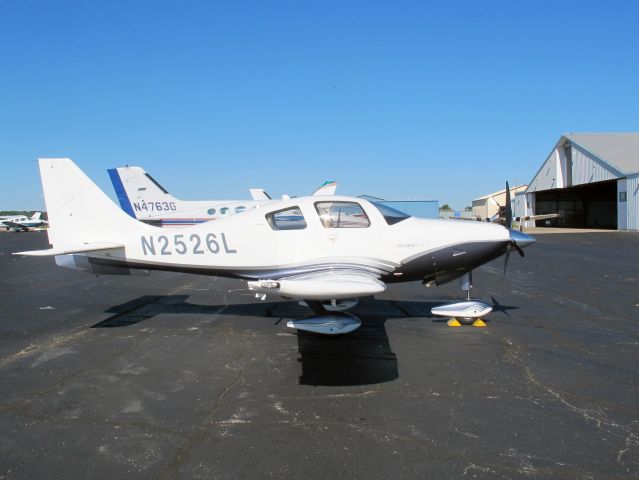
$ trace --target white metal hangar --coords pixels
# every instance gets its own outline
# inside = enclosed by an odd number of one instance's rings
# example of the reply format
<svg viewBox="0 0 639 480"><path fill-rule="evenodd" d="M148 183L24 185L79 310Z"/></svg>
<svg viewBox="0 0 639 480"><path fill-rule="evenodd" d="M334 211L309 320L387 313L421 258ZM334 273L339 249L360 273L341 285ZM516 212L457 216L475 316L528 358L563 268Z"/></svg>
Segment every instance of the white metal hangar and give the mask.
<svg viewBox="0 0 639 480"><path fill-rule="evenodd" d="M538 222L539 226L550 224L559 227L594 228L606 228L624 230L639 230L639 133L572 134L562 136L530 183L525 193L525 202L521 201L525 215L539 215L559 212L559 218Z"/></svg>

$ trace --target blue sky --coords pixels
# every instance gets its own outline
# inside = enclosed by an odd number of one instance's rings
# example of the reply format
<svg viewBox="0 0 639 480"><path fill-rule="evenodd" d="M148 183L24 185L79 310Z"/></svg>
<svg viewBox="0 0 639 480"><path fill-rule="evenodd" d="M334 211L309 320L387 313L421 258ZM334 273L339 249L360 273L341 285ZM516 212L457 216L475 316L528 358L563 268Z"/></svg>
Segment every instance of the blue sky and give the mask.
<svg viewBox="0 0 639 480"><path fill-rule="evenodd" d="M507 178L513 183L528 183L562 132L639 131L639 1L545 1L337 2L225 2L55 1L3 0L0 4L0 151L3 183L0 192L0 210L44 208L36 158L67 155L113 198L106 169L126 164L143 166L177 197L188 199L246 199L248 187L262 187L273 194L306 195L326 179L339 180L341 194L371 194L391 199L412 198L436 199L460 209L472 199L501 187Z"/></svg>

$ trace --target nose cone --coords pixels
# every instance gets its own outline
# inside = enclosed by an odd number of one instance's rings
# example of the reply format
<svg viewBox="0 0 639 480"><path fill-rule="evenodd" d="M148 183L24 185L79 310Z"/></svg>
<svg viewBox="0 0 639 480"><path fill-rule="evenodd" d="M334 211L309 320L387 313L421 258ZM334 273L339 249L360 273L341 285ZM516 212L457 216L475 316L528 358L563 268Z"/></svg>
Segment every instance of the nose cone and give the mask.
<svg viewBox="0 0 639 480"><path fill-rule="evenodd" d="M535 238L522 232L516 230L510 229L509 231L509 235L511 242L513 242L519 247L523 249L524 248L536 242Z"/></svg>

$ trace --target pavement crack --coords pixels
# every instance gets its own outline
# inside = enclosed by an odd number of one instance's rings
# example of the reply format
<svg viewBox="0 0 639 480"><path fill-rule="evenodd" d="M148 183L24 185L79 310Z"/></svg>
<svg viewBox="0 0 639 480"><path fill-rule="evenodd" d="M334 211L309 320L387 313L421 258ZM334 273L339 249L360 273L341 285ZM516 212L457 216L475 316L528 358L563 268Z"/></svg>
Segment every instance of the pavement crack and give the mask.
<svg viewBox="0 0 639 480"><path fill-rule="evenodd" d="M617 456L617 462L623 465L624 463L622 460L623 456L627 454L633 447L639 447L639 438L635 433L630 433L625 439L625 447L619 450Z"/></svg>
<svg viewBox="0 0 639 480"><path fill-rule="evenodd" d="M88 331L85 326L82 326L65 334L56 335L44 341L35 341L21 350L11 355L0 360L0 369L14 362L39 352L58 347L87 335Z"/></svg>
<svg viewBox="0 0 639 480"><path fill-rule="evenodd" d="M510 339L506 338L501 341L503 341L505 358L523 371L528 382L544 392L563 405L569 410L580 416L587 422L593 423L597 429L601 430L602 428L609 434L624 440L624 447L617 452L617 462L623 464L622 460L625 454L634 447L639 446L639 438L630 425L621 425L608 418L603 408L595 406L597 408L587 408L581 407L572 402L563 394L540 381L533 373L528 365L525 364L520 355L520 347L516 346Z"/></svg>
<svg viewBox="0 0 639 480"><path fill-rule="evenodd" d="M155 478L161 479L174 478L178 475L178 471L180 467L189 456L190 450L196 445L204 441L207 436L209 427L215 424L214 419L220 410L224 405L223 401L228 392L241 382L245 378L246 372L248 367L244 367L240 371L237 377L226 386L216 397L211 411L203 419L188 437L186 442L176 453L174 457L168 464L162 473Z"/></svg>
<svg viewBox="0 0 639 480"><path fill-rule="evenodd" d="M451 417L449 421L449 425L454 431L460 435L470 438L474 439L478 439L480 436L461 430L457 424L458 419L459 421L459 416L457 412L454 408L451 408L450 413Z"/></svg>
<svg viewBox="0 0 639 480"><path fill-rule="evenodd" d="M490 469L490 468L479 465L473 464L475 463L470 463L469 465L465 467L462 476L466 476L467 475L469 471L474 470L483 473L495 473L495 471Z"/></svg>

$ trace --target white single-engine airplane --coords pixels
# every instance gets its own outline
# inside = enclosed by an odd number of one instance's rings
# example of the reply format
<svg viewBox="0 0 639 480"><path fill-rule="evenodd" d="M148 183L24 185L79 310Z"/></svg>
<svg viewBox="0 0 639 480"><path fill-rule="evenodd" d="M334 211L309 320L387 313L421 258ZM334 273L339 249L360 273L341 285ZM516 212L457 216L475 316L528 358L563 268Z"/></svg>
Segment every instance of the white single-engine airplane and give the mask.
<svg viewBox="0 0 639 480"><path fill-rule="evenodd" d="M218 219L254 208L260 207L274 201L263 189L251 188L250 193L253 200L208 200L202 201L180 200L171 195L166 189L141 167L137 166L126 166L107 170L122 209L132 217L156 226L181 227ZM314 195L331 195L335 193L337 182L327 182L314 192Z"/></svg>
<svg viewBox="0 0 639 480"><path fill-rule="evenodd" d="M29 231L30 229L43 227L47 225L47 221L42 219L41 218L42 212L35 212L30 218L24 215L0 216L0 227L5 227L9 230L20 231Z"/></svg>
<svg viewBox="0 0 639 480"><path fill-rule="evenodd" d="M289 321L287 326L327 334L346 333L360 327L360 320L345 312L328 312L321 303L328 302L339 308L339 302L382 293L390 282L422 281L426 283L441 284L459 277L469 278L473 269L506 253L506 263L512 248L518 251L534 242L533 237L490 223L456 222L414 218L392 209L363 199L344 196L311 196L275 201L260 209L254 209L213 222L208 222L170 231L137 221L123 212L69 159L39 159L39 165L50 224L48 234L52 249L15 254L38 256L54 255L59 266L100 274L130 274L136 271L165 270L244 279L257 296L272 294L292 299L304 300L316 315L310 318ZM467 301L433 309L434 314L476 318L489 312L493 308L483 301Z"/></svg>

